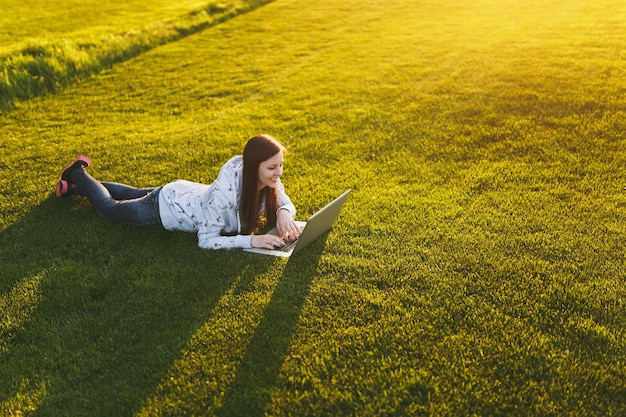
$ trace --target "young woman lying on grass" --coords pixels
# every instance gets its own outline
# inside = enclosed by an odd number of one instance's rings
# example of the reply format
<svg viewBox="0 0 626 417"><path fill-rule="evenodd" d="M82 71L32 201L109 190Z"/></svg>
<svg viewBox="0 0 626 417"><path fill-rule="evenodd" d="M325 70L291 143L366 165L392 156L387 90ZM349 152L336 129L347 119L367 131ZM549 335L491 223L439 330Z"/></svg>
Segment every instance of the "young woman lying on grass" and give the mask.
<svg viewBox="0 0 626 417"><path fill-rule="evenodd" d="M92 163L88 157L80 156L64 169L55 190L58 197L76 194L85 196L102 216L120 223L144 226L160 225L169 230L177 230L197 233L200 248L216 249L245 248L253 247L270 249L284 245L284 241L297 239L301 232L294 220L295 208L286 194L280 180L283 170L284 146L269 135L262 134L251 138L245 146L243 153L230 159L221 169L215 182L210 185L180 180L155 188L137 188L122 184L96 181L85 169ZM279 235L252 235L258 226L264 211L268 223L276 225Z"/></svg>

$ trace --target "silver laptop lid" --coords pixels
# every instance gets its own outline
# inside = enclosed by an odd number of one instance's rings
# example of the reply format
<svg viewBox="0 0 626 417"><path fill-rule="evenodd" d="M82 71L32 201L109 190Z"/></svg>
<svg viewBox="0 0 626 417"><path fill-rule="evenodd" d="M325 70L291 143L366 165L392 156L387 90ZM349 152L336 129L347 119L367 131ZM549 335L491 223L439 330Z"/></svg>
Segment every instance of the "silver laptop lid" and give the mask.
<svg viewBox="0 0 626 417"><path fill-rule="evenodd" d="M331 228L351 190L350 188L309 218L303 231L293 251L294 254L306 246L325 232Z"/></svg>

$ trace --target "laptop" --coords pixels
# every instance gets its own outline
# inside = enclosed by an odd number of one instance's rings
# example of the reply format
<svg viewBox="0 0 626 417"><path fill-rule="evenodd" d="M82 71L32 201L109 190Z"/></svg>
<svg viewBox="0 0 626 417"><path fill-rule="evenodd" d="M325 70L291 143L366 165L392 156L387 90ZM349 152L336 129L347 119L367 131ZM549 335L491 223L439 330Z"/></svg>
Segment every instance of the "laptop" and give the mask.
<svg viewBox="0 0 626 417"><path fill-rule="evenodd" d="M271 250L267 249L251 248L244 249L244 251L261 254L284 257L288 257L300 251L320 236L331 228L351 190L350 188L342 194L309 218L307 222L296 221L302 232L298 239L280 248ZM277 229L273 228L267 234L278 235Z"/></svg>

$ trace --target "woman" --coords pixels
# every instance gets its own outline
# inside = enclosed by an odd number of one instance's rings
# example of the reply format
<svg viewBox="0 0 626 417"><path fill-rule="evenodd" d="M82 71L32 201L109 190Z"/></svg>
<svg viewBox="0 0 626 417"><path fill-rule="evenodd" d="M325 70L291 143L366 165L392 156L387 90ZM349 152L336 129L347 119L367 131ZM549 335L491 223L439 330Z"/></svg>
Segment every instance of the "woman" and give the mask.
<svg viewBox="0 0 626 417"><path fill-rule="evenodd" d="M96 181L85 169L92 163L88 157L80 156L65 168L56 187L57 197L74 194L84 195L100 214L116 222L144 226L162 225L166 230L177 230L197 233L199 247L212 249L248 248L252 247L270 249L282 246L288 240L295 240L301 232L294 220L295 208L286 194L280 179L283 169L284 146L269 135L261 134L250 139L244 148L243 155L233 157L221 169L215 182L209 185L181 180L156 188L138 188L116 183ZM276 224L279 235L254 235L264 212L268 224Z"/></svg>

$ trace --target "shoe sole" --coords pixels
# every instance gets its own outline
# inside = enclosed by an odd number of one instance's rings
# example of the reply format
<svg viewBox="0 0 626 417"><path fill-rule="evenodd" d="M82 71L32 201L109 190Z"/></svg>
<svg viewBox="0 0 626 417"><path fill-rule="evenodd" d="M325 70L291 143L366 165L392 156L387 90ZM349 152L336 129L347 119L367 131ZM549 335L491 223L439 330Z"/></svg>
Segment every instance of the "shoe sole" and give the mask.
<svg viewBox="0 0 626 417"><path fill-rule="evenodd" d="M87 165L85 166L90 166L91 164L91 160L87 157L82 155L80 156L79 156L67 166L64 168L62 176L63 176L63 174L75 164L78 162L82 162Z"/></svg>
<svg viewBox="0 0 626 417"><path fill-rule="evenodd" d="M68 182L64 180L57 181L55 193L57 198L59 198L68 193L70 187L69 186Z"/></svg>
<svg viewBox="0 0 626 417"><path fill-rule="evenodd" d="M87 167L91 165L91 160L87 157L82 155L78 157L67 166L64 169L61 176L61 180L64 180L68 182L71 182L71 178L69 178L68 171L70 171L74 169L74 167L77 163L81 163L81 165L86 165Z"/></svg>

